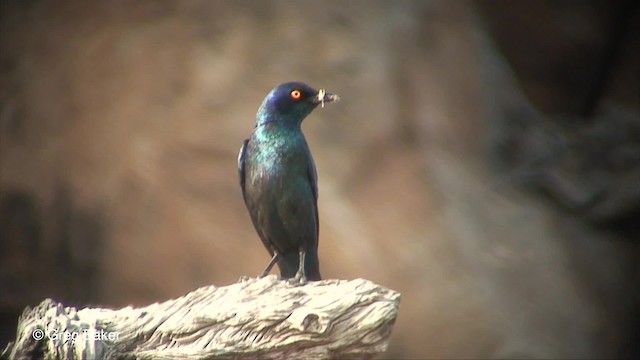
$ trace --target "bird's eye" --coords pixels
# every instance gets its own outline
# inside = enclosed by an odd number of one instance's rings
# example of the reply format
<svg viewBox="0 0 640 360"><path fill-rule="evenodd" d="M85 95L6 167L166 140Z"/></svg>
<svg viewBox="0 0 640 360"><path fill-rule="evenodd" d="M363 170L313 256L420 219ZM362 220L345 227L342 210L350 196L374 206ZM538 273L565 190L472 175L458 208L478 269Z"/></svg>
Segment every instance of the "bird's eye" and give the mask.
<svg viewBox="0 0 640 360"><path fill-rule="evenodd" d="M294 100L300 100L302 96L302 95L301 91L297 90L293 90L292 92L291 90L290 97Z"/></svg>

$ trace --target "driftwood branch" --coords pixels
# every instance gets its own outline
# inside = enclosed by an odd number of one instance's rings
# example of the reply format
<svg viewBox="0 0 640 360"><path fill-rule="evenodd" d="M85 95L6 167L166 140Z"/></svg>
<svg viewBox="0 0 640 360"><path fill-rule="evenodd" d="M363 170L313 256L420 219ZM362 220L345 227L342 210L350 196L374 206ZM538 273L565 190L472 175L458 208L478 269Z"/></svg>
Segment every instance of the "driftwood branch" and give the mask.
<svg viewBox="0 0 640 360"><path fill-rule="evenodd" d="M99 358L164 359L187 358L279 359L286 358L370 358L385 351L399 306L400 294L365 280L326 280L302 285L272 277L244 279L227 287L202 287L180 298L139 308L129 307L117 310L95 308L75 309L47 299L33 309L27 308L19 320L16 341L8 346L4 354L10 358L91 359Z"/></svg>

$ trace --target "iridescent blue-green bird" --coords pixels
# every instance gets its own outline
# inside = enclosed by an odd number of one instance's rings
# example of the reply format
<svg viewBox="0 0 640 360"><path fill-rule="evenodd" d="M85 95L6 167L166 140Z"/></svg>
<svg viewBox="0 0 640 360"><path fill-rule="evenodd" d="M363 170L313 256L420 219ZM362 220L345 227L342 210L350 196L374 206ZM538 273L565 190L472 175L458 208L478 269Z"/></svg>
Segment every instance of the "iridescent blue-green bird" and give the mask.
<svg viewBox="0 0 640 360"><path fill-rule="evenodd" d="M245 140L240 150L238 158L238 172L244 200L254 226L264 245L272 257L261 276L267 275L276 262L279 266L282 278L293 278L301 282L321 279L318 255L318 243L319 227L317 203L318 195L316 168L305 138L301 130L301 123L318 105L339 100L339 96L320 90L316 90L303 83L297 82L290 82L279 85L270 91L263 101L257 112L255 127L250 138Z"/></svg>

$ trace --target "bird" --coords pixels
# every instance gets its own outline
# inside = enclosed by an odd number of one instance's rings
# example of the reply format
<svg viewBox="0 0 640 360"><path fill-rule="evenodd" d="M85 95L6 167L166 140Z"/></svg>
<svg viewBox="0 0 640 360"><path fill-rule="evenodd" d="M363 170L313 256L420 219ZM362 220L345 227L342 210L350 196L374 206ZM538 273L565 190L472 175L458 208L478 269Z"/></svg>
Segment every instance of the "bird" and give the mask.
<svg viewBox="0 0 640 360"><path fill-rule="evenodd" d="M339 95L328 93L324 89L316 90L303 82L287 82L276 86L266 95L257 112L255 126L250 138L244 140L238 155L238 175L244 201L256 231L271 257L270 261L259 277L267 276L277 262L282 278L301 282L321 280L318 253L319 219L317 203L318 197L317 174L315 164L301 127L302 121L319 105L339 101Z"/></svg>

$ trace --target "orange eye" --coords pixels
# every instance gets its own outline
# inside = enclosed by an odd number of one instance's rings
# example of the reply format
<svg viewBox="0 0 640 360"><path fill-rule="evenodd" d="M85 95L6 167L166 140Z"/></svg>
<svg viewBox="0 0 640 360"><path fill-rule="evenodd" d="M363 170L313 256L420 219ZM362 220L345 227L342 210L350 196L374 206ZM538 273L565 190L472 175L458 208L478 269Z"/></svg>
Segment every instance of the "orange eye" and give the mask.
<svg viewBox="0 0 640 360"><path fill-rule="evenodd" d="M290 95L293 100L300 100L302 96L302 93L298 90L295 90L291 91Z"/></svg>

